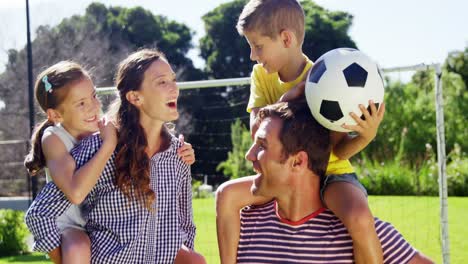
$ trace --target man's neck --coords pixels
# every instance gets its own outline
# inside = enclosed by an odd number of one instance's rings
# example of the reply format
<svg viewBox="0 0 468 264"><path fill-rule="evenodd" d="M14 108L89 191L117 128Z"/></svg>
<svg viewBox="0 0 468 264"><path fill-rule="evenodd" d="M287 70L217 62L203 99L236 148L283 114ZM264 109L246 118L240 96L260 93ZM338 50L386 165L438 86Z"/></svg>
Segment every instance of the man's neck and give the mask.
<svg viewBox="0 0 468 264"><path fill-rule="evenodd" d="M320 197L320 188L318 179L314 179L313 181L309 181L302 183L297 184L295 188L290 192L280 197L277 197L276 199L278 207L278 213L280 217L286 219L290 221L298 221L313 213L319 209L323 207ZM310 175L310 177L319 177L314 175Z"/></svg>
<svg viewBox="0 0 468 264"><path fill-rule="evenodd" d="M288 82L293 81L299 77L303 70L307 62L301 50L298 50L298 51L292 54L291 55L286 63L283 68L278 71L278 73L279 77L282 82Z"/></svg>

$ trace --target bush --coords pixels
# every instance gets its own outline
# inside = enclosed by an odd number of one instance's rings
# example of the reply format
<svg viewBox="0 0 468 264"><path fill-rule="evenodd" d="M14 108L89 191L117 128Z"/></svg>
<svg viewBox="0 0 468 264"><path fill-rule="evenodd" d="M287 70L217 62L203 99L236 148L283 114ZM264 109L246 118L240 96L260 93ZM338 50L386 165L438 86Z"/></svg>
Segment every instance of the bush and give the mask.
<svg viewBox="0 0 468 264"><path fill-rule="evenodd" d="M201 199L213 197L214 194L212 192L202 191L200 189L200 185L201 187L203 183L204 182L193 179L192 180L192 197L195 199Z"/></svg>
<svg viewBox="0 0 468 264"><path fill-rule="evenodd" d="M369 194L376 195L438 195L439 191L438 178L438 166L435 154L428 143L426 146L426 156L419 165L415 165L408 161L396 159L380 163L369 160L365 154L360 155L362 157L355 165L357 174L361 182L366 188ZM447 157L447 165L446 170L448 191L448 195L453 196L468 196L468 160L458 144L455 144L455 148Z"/></svg>
<svg viewBox="0 0 468 264"><path fill-rule="evenodd" d="M413 177L411 170L401 166L395 162L383 163L369 162L367 159L362 162L360 162L358 166L355 166L360 181L365 187L369 195L414 195L414 187L412 179Z"/></svg>
<svg viewBox="0 0 468 264"><path fill-rule="evenodd" d="M446 172L447 176L448 194L455 196L468 196L468 160L465 155L461 150L460 145L456 144L453 150L448 156L448 160L451 162L447 166Z"/></svg>
<svg viewBox="0 0 468 264"><path fill-rule="evenodd" d="M222 171L224 175L230 177L230 179L234 179L254 174L251 162L247 161L245 158L246 153L249 149L252 143L251 135L249 131L242 123L240 119L236 119L236 120L231 126L231 139L233 148L228 154L228 158L217 166L217 171Z"/></svg>
<svg viewBox="0 0 468 264"><path fill-rule="evenodd" d="M28 231L24 222L24 213L20 211L11 210L0 210L0 256L8 256L21 254L27 251L26 238Z"/></svg>

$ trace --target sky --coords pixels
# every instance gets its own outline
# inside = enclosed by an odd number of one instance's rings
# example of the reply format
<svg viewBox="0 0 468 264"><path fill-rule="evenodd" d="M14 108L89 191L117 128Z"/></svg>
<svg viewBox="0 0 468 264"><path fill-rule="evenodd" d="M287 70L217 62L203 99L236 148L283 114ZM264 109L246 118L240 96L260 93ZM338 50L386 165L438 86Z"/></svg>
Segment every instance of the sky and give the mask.
<svg viewBox="0 0 468 264"><path fill-rule="evenodd" d="M386 1L364 0L314 0L318 4L327 9L332 10L346 11L354 16L353 24L349 33L359 49L377 61L380 66L385 68L390 67L413 65L423 63L442 63L450 51L463 50L468 44L468 17L465 13L468 9L468 1L458 0L398 0ZM161 14L173 20L184 23L193 29L196 33L194 40L195 48L188 53L197 67L203 67L203 60L198 57L199 52L197 48L198 39L205 34L201 16L228 0L96 0L108 6L141 6L151 11L155 14ZM7 61L6 52L9 48L22 49L26 43L26 31L25 0L0 0L0 72L4 70L4 65ZM76 0L72 1L50 0L29 0L32 32L33 39L36 26L47 24L53 26L57 24L64 18L76 14L84 14L86 8L93 0Z"/></svg>

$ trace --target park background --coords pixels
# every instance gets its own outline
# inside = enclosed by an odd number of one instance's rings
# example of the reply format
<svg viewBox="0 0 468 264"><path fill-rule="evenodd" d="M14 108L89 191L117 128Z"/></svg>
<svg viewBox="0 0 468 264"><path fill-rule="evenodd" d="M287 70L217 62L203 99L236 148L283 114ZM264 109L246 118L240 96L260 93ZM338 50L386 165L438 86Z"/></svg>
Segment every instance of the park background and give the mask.
<svg viewBox="0 0 468 264"><path fill-rule="evenodd" d="M158 48L164 52L176 70L179 81L218 79L249 76L253 64L249 59L249 48L246 41L237 34L234 25L245 1L127 1L75 1L68 3L59 1L31 0L32 50L34 76L47 66L64 59L75 60L90 69L97 87L112 86L116 64L129 53L142 47ZM444 98L446 150L449 202L449 221L452 263L462 263L468 256L468 244L464 239L468 232L462 222L467 216L468 196L467 122L468 98L468 33L456 29L468 23L463 11L467 4L447 0L443 5L435 1L396 2L379 4L369 1L348 1L344 4L333 1L302 1L306 16L306 33L303 50L313 61L328 50L339 47L352 47L360 49L375 59L382 67L403 66L421 63L441 63L443 67L442 79ZM408 73L404 72L386 76L386 99L387 111L376 138L365 150L352 159L361 180L371 194L370 203L376 215L395 224L416 247L441 263L437 169L434 84L434 71L427 70ZM250 88L245 85L181 91L179 104L181 116L176 125L177 131L184 134L196 151L197 161L192 168L195 202L195 216L198 227L197 248L208 257L210 263L217 263L213 197L197 190L202 183L216 187L228 179L252 174L250 164L244 161L243 155L251 140L246 128L248 116L245 110ZM29 121L25 6L23 1L1 1L0 9L0 97L0 197L31 196L29 177L22 165L30 132ZM0 255L12 254L14 246L21 251L26 250L19 239L9 241L6 237L21 236L22 212L2 211L0 217ZM4 261L17 263L27 261L14 252L15 256ZM113 99L113 95L106 95L101 98L105 106ZM36 123L43 118L36 107ZM40 187L44 182L44 176L38 176ZM28 256L41 261L42 255Z"/></svg>

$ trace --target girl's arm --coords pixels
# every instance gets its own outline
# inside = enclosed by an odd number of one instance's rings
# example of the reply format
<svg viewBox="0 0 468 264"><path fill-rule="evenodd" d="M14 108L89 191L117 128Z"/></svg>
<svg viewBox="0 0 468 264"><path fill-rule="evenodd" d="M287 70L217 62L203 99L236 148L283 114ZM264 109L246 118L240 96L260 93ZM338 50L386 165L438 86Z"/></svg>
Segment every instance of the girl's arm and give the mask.
<svg viewBox="0 0 468 264"><path fill-rule="evenodd" d="M115 127L109 122L100 123L101 136L103 139L103 144L92 158L88 162L75 172L75 161L67 151L64 144L57 135L51 134L44 138L42 144L47 166L49 168L50 174L54 182L65 195L70 202L74 204L80 204L88 194L97 182L108 160L111 156L115 148L117 141Z"/></svg>
<svg viewBox="0 0 468 264"><path fill-rule="evenodd" d="M216 219L218 244L221 262L223 264L227 264L236 263L237 254L237 250L240 234L240 210L244 207L249 205L266 203L273 198L269 198L260 196L254 196L250 191L253 179L256 177L254 175L224 182L216 192Z"/></svg>

